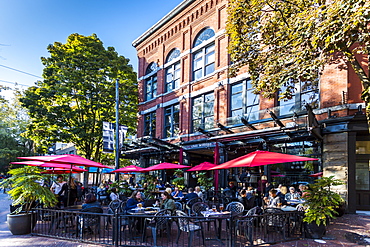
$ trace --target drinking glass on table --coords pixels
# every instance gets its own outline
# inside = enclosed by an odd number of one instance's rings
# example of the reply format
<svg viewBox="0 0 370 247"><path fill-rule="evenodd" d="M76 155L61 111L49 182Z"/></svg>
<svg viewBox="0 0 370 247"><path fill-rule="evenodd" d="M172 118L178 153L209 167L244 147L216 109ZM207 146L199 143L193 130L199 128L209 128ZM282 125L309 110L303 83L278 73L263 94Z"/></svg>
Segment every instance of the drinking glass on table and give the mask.
<svg viewBox="0 0 370 247"><path fill-rule="evenodd" d="M141 211L143 204L142 203L138 203L137 205Z"/></svg>
<svg viewBox="0 0 370 247"><path fill-rule="evenodd" d="M221 213L224 209L224 205L222 204L221 204L219 206Z"/></svg>
<svg viewBox="0 0 370 247"><path fill-rule="evenodd" d="M213 205L212 208L213 212L216 212L217 211L216 206L217 205Z"/></svg>

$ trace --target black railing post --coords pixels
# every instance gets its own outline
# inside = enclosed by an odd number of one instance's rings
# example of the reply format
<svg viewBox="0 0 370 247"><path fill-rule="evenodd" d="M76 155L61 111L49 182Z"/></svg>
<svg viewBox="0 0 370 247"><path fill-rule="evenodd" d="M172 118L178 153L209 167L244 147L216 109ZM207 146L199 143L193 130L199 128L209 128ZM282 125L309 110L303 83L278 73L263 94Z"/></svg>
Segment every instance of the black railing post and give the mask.
<svg viewBox="0 0 370 247"><path fill-rule="evenodd" d="M112 225L113 229L113 236L114 246L117 247L119 246L119 236L120 222L119 215L116 209L114 212L114 213Z"/></svg>

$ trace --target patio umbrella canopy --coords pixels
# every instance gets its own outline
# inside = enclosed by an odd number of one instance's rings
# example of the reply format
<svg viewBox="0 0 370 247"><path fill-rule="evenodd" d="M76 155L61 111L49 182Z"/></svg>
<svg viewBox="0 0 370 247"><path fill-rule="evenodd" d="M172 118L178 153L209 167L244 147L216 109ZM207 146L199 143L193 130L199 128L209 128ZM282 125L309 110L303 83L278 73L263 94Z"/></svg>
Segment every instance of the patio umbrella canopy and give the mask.
<svg viewBox="0 0 370 247"><path fill-rule="evenodd" d="M60 155L40 156L20 157L16 157L19 159L22 159L38 161L51 162L66 164L73 165L79 165L87 167L107 168L111 168L102 164L82 157L77 155L70 154L66 154L64 155Z"/></svg>
<svg viewBox="0 0 370 247"><path fill-rule="evenodd" d="M222 169L226 169L240 167L253 167L266 165L273 164L290 162L305 161L314 161L319 159L299 156L279 153L272 152L266 151L260 151L258 150L248 154L226 162L218 166L212 168L209 170Z"/></svg>
<svg viewBox="0 0 370 247"><path fill-rule="evenodd" d="M214 167L218 165L215 165L215 164L208 162L204 162L187 170L187 172L198 171L200 171L209 170L209 169Z"/></svg>
<svg viewBox="0 0 370 247"><path fill-rule="evenodd" d="M77 173L81 173L87 171L87 170L77 167L73 167L75 168L71 168L73 169L71 170L67 168L59 168L49 169L43 172L40 173L47 174L62 174Z"/></svg>
<svg viewBox="0 0 370 247"><path fill-rule="evenodd" d="M176 169L189 168L190 166L181 165L177 164L169 163L159 163L161 164L154 165L150 167L146 168L143 169L146 171L150 171L161 170L172 169Z"/></svg>
<svg viewBox="0 0 370 247"><path fill-rule="evenodd" d="M124 167L111 171L117 173L134 172L147 172L144 168L133 165L129 165L129 166Z"/></svg>
<svg viewBox="0 0 370 247"><path fill-rule="evenodd" d="M24 165L35 166L43 167L58 168L62 168L71 169L71 165L69 164L65 164L52 162L34 161L24 161L20 162L9 162L12 164ZM77 168L79 168L76 166L72 166L72 169ZM80 167L79 169L81 169Z"/></svg>

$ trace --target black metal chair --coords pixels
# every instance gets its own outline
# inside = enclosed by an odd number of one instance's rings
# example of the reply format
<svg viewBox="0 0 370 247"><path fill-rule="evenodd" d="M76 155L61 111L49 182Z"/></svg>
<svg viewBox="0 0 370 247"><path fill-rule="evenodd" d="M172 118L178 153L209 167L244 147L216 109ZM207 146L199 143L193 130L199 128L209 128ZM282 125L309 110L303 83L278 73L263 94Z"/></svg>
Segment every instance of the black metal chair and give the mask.
<svg viewBox="0 0 370 247"><path fill-rule="evenodd" d="M89 208L86 208L80 211L84 213L79 216L79 226L78 224L80 236L83 237L83 234L86 230L93 234L97 234L96 233L100 234L100 226L101 218L100 214L104 213L103 212L103 209L99 207L93 207ZM83 214L85 213L89 213L87 214Z"/></svg>
<svg viewBox="0 0 370 247"><path fill-rule="evenodd" d="M148 219L146 219L144 225L144 229L142 239L143 243L146 239L146 229L148 226L151 230L153 238L153 242L154 246L157 246L157 230L161 231L166 230L168 240L170 237L171 217L172 213L171 210L165 209L158 212L154 215L155 217Z"/></svg>
<svg viewBox="0 0 370 247"><path fill-rule="evenodd" d="M186 208L188 211L188 212L189 217L192 213L192 208L193 204L195 204L197 202L202 202L202 199L200 197L196 197L196 198L191 199L187 202L186 203Z"/></svg>
<svg viewBox="0 0 370 247"><path fill-rule="evenodd" d="M286 223L287 219L285 214L284 216L284 211L278 208L266 208L264 211L263 226L264 224L265 233L267 233L267 231L274 231L279 232L283 235L283 239L285 239L286 234Z"/></svg>
<svg viewBox="0 0 370 247"><path fill-rule="evenodd" d="M200 225L195 224L189 220L189 216L185 213L179 210L176 210L176 216L178 216L177 221L178 229L178 233L176 241L176 243L177 245L181 234L181 232L187 232L189 236L188 241L188 246L190 247L192 244L193 239L194 235L194 232L199 231L201 231L202 237L203 245L205 245L203 227Z"/></svg>
<svg viewBox="0 0 370 247"><path fill-rule="evenodd" d="M245 214L245 215L236 221L236 225L235 229L237 234L240 235L243 229L244 236L247 238L251 245L253 245L253 232L255 225L256 221L256 217L252 217L255 216L257 216L257 212L259 208L260 207L255 207L251 209Z"/></svg>
<svg viewBox="0 0 370 247"><path fill-rule="evenodd" d="M182 203L180 202L175 202L176 210L181 210L182 212L183 208Z"/></svg>

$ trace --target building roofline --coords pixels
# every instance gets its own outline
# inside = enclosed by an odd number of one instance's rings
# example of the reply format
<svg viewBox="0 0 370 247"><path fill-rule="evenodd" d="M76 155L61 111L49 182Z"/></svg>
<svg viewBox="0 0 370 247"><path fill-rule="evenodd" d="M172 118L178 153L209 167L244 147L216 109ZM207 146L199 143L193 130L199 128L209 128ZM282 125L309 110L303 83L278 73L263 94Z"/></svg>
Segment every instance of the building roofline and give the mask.
<svg viewBox="0 0 370 247"><path fill-rule="evenodd" d="M140 44L147 38L164 25L179 13L182 11L192 3L196 0L185 0L183 1L173 9L166 15L150 28L136 39L132 42L132 46L136 48L139 44Z"/></svg>

